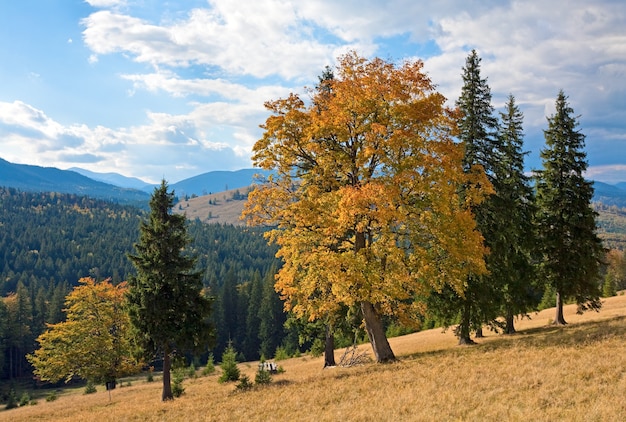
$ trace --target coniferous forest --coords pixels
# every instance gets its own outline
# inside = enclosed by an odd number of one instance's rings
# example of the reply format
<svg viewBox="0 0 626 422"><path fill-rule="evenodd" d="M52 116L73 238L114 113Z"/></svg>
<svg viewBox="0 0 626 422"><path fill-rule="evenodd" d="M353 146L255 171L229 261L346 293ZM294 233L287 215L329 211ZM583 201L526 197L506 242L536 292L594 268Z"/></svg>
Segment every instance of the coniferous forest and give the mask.
<svg viewBox="0 0 626 422"><path fill-rule="evenodd" d="M0 376L2 381L29 376L31 369L24 357L38 346L35 340L45 329L46 325L62 321L65 316L63 311L65 298L84 276L98 280L110 279L115 284L125 281L135 270L127 257L138 238L139 222L145 215L145 210L74 195L53 193L27 193L9 188L0 188L0 276L0 339ZM279 264L273 248L267 245L261 230L188 221L188 233L192 240L192 252L198 257L198 268L202 270L204 285L214 299L212 318L217 330L216 344L210 352L219 357L230 340L240 353L239 359L258 359L261 352L272 357L278 346L297 348L297 334L290 337L296 341L290 343L283 325L286 318L282 303L273 288L273 278Z"/></svg>

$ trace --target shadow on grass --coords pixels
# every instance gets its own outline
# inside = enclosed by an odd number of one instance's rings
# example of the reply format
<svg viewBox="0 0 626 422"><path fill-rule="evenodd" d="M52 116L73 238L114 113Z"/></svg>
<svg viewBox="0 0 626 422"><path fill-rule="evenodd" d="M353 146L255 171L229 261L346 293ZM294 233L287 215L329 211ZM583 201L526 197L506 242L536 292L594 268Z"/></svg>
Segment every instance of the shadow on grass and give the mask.
<svg viewBox="0 0 626 422"><path fill-rule="evenodd" d="M592 321L569 324L564 326L555 326L553 325L523 330L511 335L502 335L482 341L470 346L459 346L424 352L420 352L404 355L400 360L409 360L424 357L434 357L446 355L456 355L475 352L491 352L514 348L535 348L566 347L576 347L587 346L614 338L624 338L626 334L626 316L620 316L598 321Z"/></svg>

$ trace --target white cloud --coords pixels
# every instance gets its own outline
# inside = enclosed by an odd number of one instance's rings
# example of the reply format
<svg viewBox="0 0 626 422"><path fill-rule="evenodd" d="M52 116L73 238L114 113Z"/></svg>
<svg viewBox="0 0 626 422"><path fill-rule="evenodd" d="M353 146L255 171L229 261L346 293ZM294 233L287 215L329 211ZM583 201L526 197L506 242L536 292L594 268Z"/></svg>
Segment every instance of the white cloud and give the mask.
<svg viewBox="0 0 626 422"><path fill-rule="evenodd" d="M590 166L586 172L585 177L592 180L597 180L602 181L606 183L617 183L626 181L626 179L624 176L626 173L626 164L614 164L612 165Z"/></svg>
<svg viewBox="0 0 626 422"><path fill-rule="evenodd" d="M73 164L62 158L96 162L104 169L158 180L170 167L173 180L215 169L230 169L250 165L249 155L255 141L262 135L258 126L268 117L262 103L315 84L325 65L334 63L337 56L354 48L361 55L404 60L426 51L425 68L440 91L453 103L460 93L462 68L469 50L475 47L482 58L482 71L491 88L497 110L511 92L524 112L528 146L536 156L543 141L541 134L559 89L564 89L576 113L581 115L581 126L587 136L592 174L603 174L598 166L626 162L626 107L623 99L626 93L626 8L620 0L554 0L442 0L434 3L408 0L325 0L292 2L277 0L210 0L189 11L184 3L169 2L154 10L153 3L116 0L86 0L96 10L81 20L89 67L125 83L133 96L120 100L119 108L131 106L145 111L145 121L116 129L53 121L45 112L23 102L0 103L0 131L7 146L2 147L3 158L24 160L46 150L45 158L38 159L66 168ZM610 167L625 174L626 168ZM402 39L402 47L391 43Z"/></svg>
<svg viewBox="0 0 626 422"><path fill-rule="evenodd" d="M295 78L310 74L312 69L317 72L321 63L331 63L336 46L323 44L307 36L289 7L263 7L263 3L253 2L247 5L236 3L236 10L230 9L229 3L216 5L216 9L195 9L190 12L188 18L168 26L159 26L133 17L107 11L93 13L82 21L85 28L83 33L84 41L95 54L128 53L138 62L150 64L155 67L161 66L184 67L194 64L216 66L231 74L246 75L262 78L277 74L287 78ZM237 10L246 10L245 15Z"/></svg>

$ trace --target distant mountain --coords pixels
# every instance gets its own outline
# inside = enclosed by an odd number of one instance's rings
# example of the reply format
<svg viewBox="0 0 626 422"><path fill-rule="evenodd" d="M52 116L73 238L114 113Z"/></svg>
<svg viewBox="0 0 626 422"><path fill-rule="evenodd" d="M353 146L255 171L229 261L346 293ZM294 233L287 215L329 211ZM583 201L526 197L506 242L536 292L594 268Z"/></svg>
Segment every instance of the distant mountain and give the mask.
<svg viewBox="0 0 626 422"><path fill-rule="evenodd" d="M213 171L201 174L169 185L170 189L174 189L176 195L180 197L189 196L202 196L214 193L222 192L238 188L244 188L253 184L257 175L268 176L270 172L257 169L243 169L235 171ZM121 187L138 189L151 194L155 186L147 183L137 178L131 178L115 173L99 173L79 168L72 168L71 170L79 173L92 179L115 185Z"/></svg>
<svg viewBox="0 0 626 422"><path fill-rule="evenodd" d="M623 182L613 185L595 181L594 184L594 194L593 201L602 203L606 205L615 205L619 207L626 207L626 189L621 188L626 187L626 183Z"/></svg>
<svg viewBox="0 0 626 422"><path fill-rule="evenodd" d="M145 192L151 193L154 186L138 178L124 176L117 173L100 173L80 168L74 167L67 170L76 172L92 179L98 181L125 188L141 190Z"/></svg>
<svg viewBox="0 0 626 422"><path fill-rule="evenodd" d="M51 192L66 193L87 196L123 204L130 204L145 205L149 199L149 194L140 190L124 188L95 180L73 171L54 168L29 165L14 164L0 158L0 186L10 187L29 192Z"/></svg>
<svg viewBox="0 0 626 422"><path fill-rule="evenodd" d="M244 169L235 171L213 171L202 174L171 184L170 188L174 189L175 193L178 197L190 196L194 195L199 196L241 188L249 187L256 181L255 176L259 175L266 177L271 173L267 171L258 169Z"/></svg>
<svg viewBox="0 0 626 422"><path fill-rule="evenodd" d="M89 196L124 204L138 204L145 207L154 187L137 178L126 177L116 173L98 173L79 168L67 170L29 165L14 164L0 158L0 186L11 187L30 192L45 192L49 191ZM244 169L235 171L213 171L202 174L171 184L170 187L179 198L206 195L236 189L247 188L255 182L256 176L267 177L271 172L258 169ZM595 193L592 201L626 208L626 181L613 185L601 182L594 182Z"/></svg>

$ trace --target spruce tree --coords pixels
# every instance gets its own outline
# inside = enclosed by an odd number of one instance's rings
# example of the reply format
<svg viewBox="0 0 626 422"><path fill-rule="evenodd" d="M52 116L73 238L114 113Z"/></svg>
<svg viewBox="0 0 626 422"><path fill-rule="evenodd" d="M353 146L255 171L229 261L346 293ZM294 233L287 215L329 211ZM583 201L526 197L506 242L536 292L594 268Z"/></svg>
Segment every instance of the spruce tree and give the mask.
<svg viewBox="0 0 626 422"><path fill-rule="evenodd" d="M163 380L162 401L173 399L170 370L173 357L177 354L185 351L204 352L212 341L213 330L208 318L211 311L211 301L202 294L202 275L196 268L196 258L185 252L191 241L186 232L186 218L182 215L172 213L174 201L174 192L168 192L168 184L163 180L160 186L155 189L150 201L150 212L148 220L140 222L140 235L139 242L135 244L136 254L128 255L137 270L137 275L129 278L127 299L130 317L138 343L142 348L147 358L163 358Z"/></svg>
<svg viewBox="0 0 626 422"><path fill-rule="evenodd" d="M585 180L584 173L587 168L586 154L584 151L585 137L578 128L579 123L562 90L557 96L555 113L548 118L548 129L544 131L546 146L541 152L543 168L536 173L538 213L537 220L542 256L542 278L556 291L556 313L554 324L561 325L566 324L563 315L563 301L573 298L578 305L579 312L589 309L597 310L601 307L599 269L604 252L601 241L596 232L596 213L590 205L594 193L593 182Z"/></svg>
<svg viewBox="0 0 626 422"><path fill-rule="evenodd" d="M535 269L533 258L536 242L535 232L533 224L535 205L534 193L530 183L530 178L524 174L524 157L527 153L522 151L523 143L523 115L516 104L513 95L509 95L504 112L500 112L500 123L498 127L497 145L501 157L494 172L493 184L496 192L490 200L496 212L489 242L491 253L486 259L490 273L488 277L498 289L505 323L504 331L508 334L515 333L514 317L519 314L523 315L536 308L541 297L535 284Z"/></svg>
<svg viewBox="0 0 626 422"><path fill-rule="evenodd" d="M496 147L497 120L494 116L494 109L491 103L491 93L486 78L481 78L480 67L481 60L476 51L472 50L468 57L462 74L463 82L461 94L456 103L461 115L458 121L459 139L465 146L464 169L466 173L476 173L485 172L490 182L494 180L500 156ZM470 335L473 331L479 334L484 323L494 320L498 312L497 302L493 299L499 294L486 276L471 275L467 278L463 295L459 294L451 288L447 287L430 299L436 315L445 326L458 321L458 326L454 329L460 344L472 344ZM478 228L485 240L485 244L489 247L489 239L492 235L494 213L492 209L495 205L492 201L491 195L482 203L472 209L476 218Z"/></svg>

